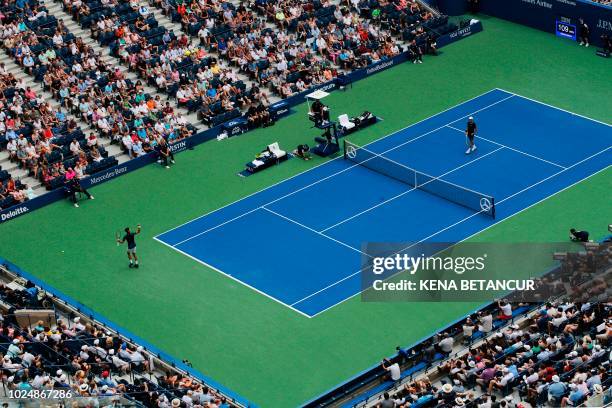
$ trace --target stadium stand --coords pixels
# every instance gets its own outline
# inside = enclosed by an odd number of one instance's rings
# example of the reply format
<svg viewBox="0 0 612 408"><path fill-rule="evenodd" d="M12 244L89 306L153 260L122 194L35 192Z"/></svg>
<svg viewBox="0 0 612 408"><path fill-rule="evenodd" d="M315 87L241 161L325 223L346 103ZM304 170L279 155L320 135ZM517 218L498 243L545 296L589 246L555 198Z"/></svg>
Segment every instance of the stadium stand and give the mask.
<svg viewBox="0 0 612 408"><path fill-rule="evenodd" d="M2 33L3 46L15 62L6 61L2 64L5 105L4 121L5 134L1 145L6 147L9 163L16 163L12 170L24 169L17 175L35 180L29 190L26 199L33 195L32 190L42 183L50 188L63 182L57 177L64 174L67 169L74 168L81 176L88 173L112 166L117 160L109 156L105 148L98 140L96 133L87 138L75 119L68 114L61 105L53 106L44 92L37 92L34 88L34 84L28 85L25 79L41 80L48 69L72 62L68 54L63 52L62 44L74 41L74 36L62 29L60 21L48 14L46 8L36 2L24 3L17 2L5 6ZM32 77L24 77L14 70L15 64ZM0 206L5 208L15 203L5 199ZM7 71L13 65L12 72Z"/></svg>
<svg viewBox="0 0 612 408"><path fill-rule="evenodd" d="M162 139L171 142L191 137L197 130L195 117L212 128L270 102L289 97L344 74L397 55L407 48L415 64L423 53L436 54L435 38L458 28L445 17L414 0L353 0L344 2L293 0L256 0L247 4L223 1L150 0L150 5L136 0L62 0L48 8L43 0L8 0L0 6L2 14L0 35L7 58L0 61L0 150L4 151L0 165L0 210L33 198L39 186L53 191L73 177L81 178L153 151ZM610 401L610 360L611 305L594 302L590 298L560 298L535 304L519 302L494 302L409 349L401 349L378 367L368 370L310 406L332 403L348 406L416 407L567 406L601 406ZM4 397L16 390L67 390L89 406L109 405L159 407L202 406L209 401L220 407L240 406L216 390L65 303L1 266L0 271L0 358L2 362ZM596 296L605 283L588 278L582 291ZM78 24L78 30L61 18L67 15ZM553 282L555 270L543 282ZM611 1L591 0L607 6ZM596 249L588 247L586 253L594 254Z"/></svg>
<svg viewBox="0 0 612 408"><path fill-rule="evenodd" d="M251 100L243 95L246 85L240 81L233 70L221 66L215 58L209 57L204 47L193 44L186 34L175 35L174 31L160 25L147 6L136 3L118 2L102 5L90 3L84 17L76 6L66 1L63 5L83 27L91 29L93 37L98 39L103 46L110 46L111 55L118 57L150 85L176 98L179 105L184 107L190 112L195 112L203 104L213 107L211 114L205 118L205 123L213 126L240 115L240 109Z"/></svg>
<svg viewBox="0 0 612 408"><path fill-rule="evenodd" d="M9 270L5 264L0 269L0 359L2 363L3 396L8 397L20 391L54 392L55 398L51 400L55 407L60 401L69 406L75 402L77 406L168 407L199 407L203 406L234 407L240 406L230 398L147 351L141 346L91 318Z"/></svg>
<svg viewBox="0 0 612 408"><path fill-rule="evenodd" d="M564 284L564 295L539 303L520 302L520 294L510 302L495 302L456 322L414 346L406 349L398 348L398 353L378 366L364 372L334 390L306 404L309 408L331 404L346 407L493 407L587 406L600 407L612 401L610 355L612 348L610 344L612 309L608 303L609 255L609 244L588 244L584 253L569 255L563 264L541 278L542 293L556 293L548 290L559 286L564 272L570 264L573 271L580 271ZM587 266L599 259L604 261L594 275L586 273Z"/></svg>
<svg viewBox="0 0 612 408"><path fill-rule="evenodd" d="M12 127L15 115L38 118L32 126L16 123L21 128L5 130L0 148L5 169L1 170L0 208L7 208L40 194L43 187L49 190L61 188L73 172L81 178L154 150L161 137L170 143L197 133L196 117L211 128L253 111L266 111L266 105L330 80L341 74L396 55L406 46L415 55L435 51L435 37L455 28L448 20L415 1L393 3L365 0L341 4L292 0L278 3L259 1L246 5L228 1L192 2L188 4L171 0L151 0L151 6L137 1L96 1L66 0L48 5L42 0L13 0L3 6L2 35L4 49L11 59L4 62L2 83L7 120L3 127ZM250 127L265 125L262 121L249 121ZM35 90L34 83L41 83L42 91ZM166 100L175 98L178 108Z"/></svg>
<svg viewBox="0 0 612 408"><path fill-rule="evenodd" d="M8 159L26 169L27 173L50 189L62 186L68 169L72 168L80 178L117 164L117 159L109 156L98 137L121 146L132 158L151 150L160 136L170 141L190 136L195 129L184 117L167 103L164 106L159 95L152 96L145 93L142 85L127 78L122 71L106 60L81 38L71 34L61 20L48 13L44 5L34 2L24 3L23 9L16 6L7 10L7 17L3 23L3 46L18 64L61 103L54 109L47 103L42 111L46 113L42 120L34 122L34 129L27 130L34 135L33 146L27 146L27 133L23 142L8 143ZM13 105L21 107L21 101L27 97L28 106L34 104L40 99L32 89L26 86L22 77L18 80L9 72L4 83L12 83L17 92L9 90L8 97L16 95L17 99L7 101ZM92 131L87 138L76 122L86 122ZM6 201L1 207L5 208L15 201ZM7 140L14 133L11 129ZM41 111L40 106L35 106L36 110ZM44 124L52 129L44 129Z"/></svg>
<svg viewBox="0 0 612 408"><path fill-rule="evenodd" d="M186 32L199 38L201 44L235 66L258 85L250 90L251 97L260 94L260 87L267 88L275 94L285 98L332 79L341 71L354 70L398 54L402 51L402 44L392 38L392 33L399 35L404 30L406 39L413 41L425 50L431 50L435 34L433 29L447 24L448 18L434 15L431 11L424 9L415 1L393 4L374 1L353 2L349 5L335 4L329 1L320 2L296 1L268 2L264 0L236 6L231 2L213 1L201 6L198 2L185 3L172 0L162 1L156 0L151 3L163 10L173 21L180 22Z"/></svg>

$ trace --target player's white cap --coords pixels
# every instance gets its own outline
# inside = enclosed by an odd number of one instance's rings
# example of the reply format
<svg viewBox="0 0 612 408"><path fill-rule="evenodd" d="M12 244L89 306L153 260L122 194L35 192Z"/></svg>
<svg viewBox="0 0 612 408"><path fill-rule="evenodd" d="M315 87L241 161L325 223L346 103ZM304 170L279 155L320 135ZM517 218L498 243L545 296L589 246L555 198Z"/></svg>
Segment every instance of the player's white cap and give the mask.
<svg viewBox="0 0 612 408"><path fill-rule="evenodd" d="M470 115L469 120L473 120L474 119L472 115L471 117Z"/></svg>

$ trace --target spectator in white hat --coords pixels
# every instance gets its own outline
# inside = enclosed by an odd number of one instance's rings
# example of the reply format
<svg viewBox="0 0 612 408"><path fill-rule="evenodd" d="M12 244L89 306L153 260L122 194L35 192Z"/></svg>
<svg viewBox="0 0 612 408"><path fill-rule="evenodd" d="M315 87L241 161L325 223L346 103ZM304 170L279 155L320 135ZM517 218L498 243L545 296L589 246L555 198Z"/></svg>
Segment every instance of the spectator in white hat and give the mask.
<svg viewBox="0 0 612 408"><path fill-rule="evenodd" d="M76 317L73 319L74 327L75 331L77 332L85 330L86 326L81 323L80 322L80 317Z"/></svg>
<svg viewBox="0 0 612 408"><path fill-rule="evenodd" d="M189 408L193 407L193 392L192 390L188 390L186 394L182 397L182 402L187 406L185 407Z"/></svg>
<svg viewBox="0 0 612 408"><path fill-rule="evenodd" d="M549 385L548 390L549 400L555 401L560 404L562 398L566 394L567 388L566 384L560 381L560 377L557 375L552 376L552 384Z"/></svg>
<svg viewBox="0 0 612 408"><path fill-rule="evenodd" d="M8 348L6 355L13 359L14 358L18 357L22 352L21 348L19 347L20 341L16 338L12 340L12 341Z"/></svg>
<svg viewBox="0 0 612 408"><path fill-rule="evenodd" d="M90 356L89 355L88 351L88 347L87 345L83 345L79 354L80 358L84 361L88 361Z"/></svg>

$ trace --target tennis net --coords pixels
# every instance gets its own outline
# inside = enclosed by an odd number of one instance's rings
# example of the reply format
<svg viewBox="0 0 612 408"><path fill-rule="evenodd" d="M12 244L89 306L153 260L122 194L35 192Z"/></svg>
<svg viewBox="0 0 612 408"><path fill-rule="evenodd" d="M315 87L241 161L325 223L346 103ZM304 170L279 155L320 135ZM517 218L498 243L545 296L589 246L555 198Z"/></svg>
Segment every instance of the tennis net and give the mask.
<svg viewBox="0 0 612 408"><path fill-rule="evenodd" d="M375 153L345 140L344 143L344 158L372 170L418 189L422 190L473 210L490 216L495 218L495 204L494 197L463 187L416 170Z"/></svg>

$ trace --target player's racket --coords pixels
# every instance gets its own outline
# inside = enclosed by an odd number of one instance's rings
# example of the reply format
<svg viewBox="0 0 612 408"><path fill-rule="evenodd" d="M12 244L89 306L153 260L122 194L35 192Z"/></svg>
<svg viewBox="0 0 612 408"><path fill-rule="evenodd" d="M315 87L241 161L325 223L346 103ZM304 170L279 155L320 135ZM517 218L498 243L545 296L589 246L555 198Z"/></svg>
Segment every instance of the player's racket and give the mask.
<svg viewBox="0 0 612 408"><path fill-rule="evenodd" d="M119 240L121 239L121 232L120 230L116 230L115 234L115 238L116 244L118 247L120 244Z"/></svg>

